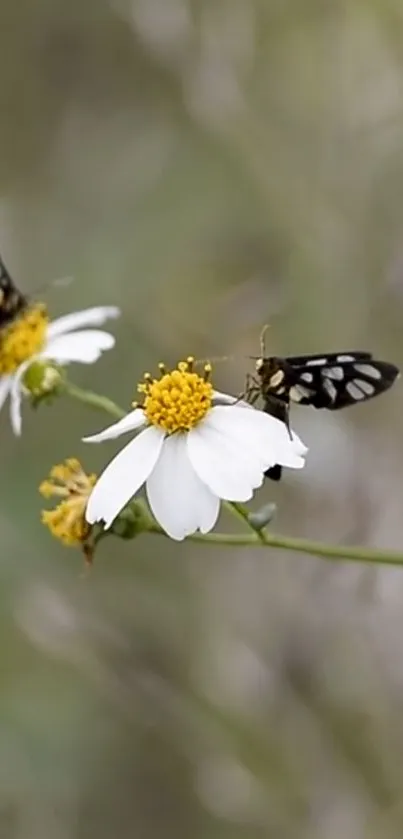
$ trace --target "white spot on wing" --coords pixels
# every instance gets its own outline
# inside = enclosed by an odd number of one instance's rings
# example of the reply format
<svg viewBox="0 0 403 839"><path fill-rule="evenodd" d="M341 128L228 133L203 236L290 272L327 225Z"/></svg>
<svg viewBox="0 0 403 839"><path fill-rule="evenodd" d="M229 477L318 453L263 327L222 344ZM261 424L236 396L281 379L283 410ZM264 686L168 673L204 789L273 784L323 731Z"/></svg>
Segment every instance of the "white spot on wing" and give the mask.
<svg viewBox="0 0 403 839"><path fill-rule="evenodd" d="M300 375L301 380L302 380L308 383L312 383L313 381L313 374L309 372L305 372Z"/></svg>
<svg viewBox="0 0 403 839"><path fill-rule="evenodd" d="M298 384L290 387L290 397L293 401L298 402L305 398L309 398L311 395L311 391Z"/></svg>
<svg viewBox="0 0 403 839"><path fill-rule="evenodd" d="M354 368L357 372L367 376L374 379L381 379L381 372L375 367L369 364L365 364L355 363Z"/></svg>
<svg viewBox="0 0 403 839"><path fill-rule="evenodd" d="M362 390L367 396L372 396L375 392L375 387L370 383L364 380L360 379L354 379L354 384Z"/></svg>
<svg viewBox="0 0 403 839"><path fill-rule="evenodd" d="M270 387L274 388L278 388L279 384L280 385L284 378L284 374L283 370L280 369L270 377Z"/></svg>
<svg viewBox="0 0 403 839"><path fill-rule="evenodd" d="M323 369L323 374L327 377L337 380L341 381L344 377L344 373L343 368L339 366L334 366L336 367L331 367Z"/></svg>
<svg viewBox="0 0 403 839"><path fill-rule="evenodd" d="M327 359L328 358L325 357L321 358L316 358L307 360L306 363L307 366L322 366L327 363Z"/></svg>
<svg viewBox="0 0 403 839"><path fill-rule="evenodd" d="M361 400L365 398L365 394L356 383L357 380L347 382L346 389L350 396L355 400Z"/></svg>
<svg viewBox="0 0 403 839"><path fill-rule="evenodd" d="M330 379L326 378L325 378L323 382L323 386L333 403L336 399L337 395L337 391L336 387Z"/></svg>
<svg viewBox="0 0 403 839"><path fill-rule="evenodd" d="M342 355L337 355L337 361L340 362L350 362L355 360L355 357L352 355L345 354L347 355L340 354Z"/></svg>

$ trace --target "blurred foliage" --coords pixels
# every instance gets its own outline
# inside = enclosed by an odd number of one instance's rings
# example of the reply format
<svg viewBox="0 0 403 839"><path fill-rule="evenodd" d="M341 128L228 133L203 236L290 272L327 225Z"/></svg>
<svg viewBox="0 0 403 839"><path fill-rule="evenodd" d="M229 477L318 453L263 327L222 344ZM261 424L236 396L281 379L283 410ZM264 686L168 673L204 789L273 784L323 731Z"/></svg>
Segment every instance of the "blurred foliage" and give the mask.
<svg viewBox="0 0 403 839"><path fill-rule="evenodd" d="M368 348L399 365L403 357L403 11L400 0L180 0L4 0L1 5L0 104L1 249L9 269L26 292L43 295L54 314L99 303L118 303L123 308L116 349L93 368L75 368L74 380L129 405L144 369L188 355L230 357L215 366L217 386L240 392L263 324L269 321L268 346L275 354ZM107 539L90 577L83 577L80 554L58 546L40 526L37 487L53 463L77 454L89 469L99 469L114 452L113 444L89 449L77 441L105 424L105 418L66 401L33 413L26 407L23 439L12 439L6 408L2 412L1 562L0 835L6 839L105 839L110 837L234 839L394 839L402 836L403 669L401 652L403 577L399 570L355 568L292 555L169 544L152 537L125 545ZM265 486L256 505L273 500L280 507L276 526L286 533L402 548L402 398L400 385L382 398L337 417L297 408L293 423L312 450L304 474L288 474L282 486ZM53 279L74 276L73 285L52 287Z"/></svg>

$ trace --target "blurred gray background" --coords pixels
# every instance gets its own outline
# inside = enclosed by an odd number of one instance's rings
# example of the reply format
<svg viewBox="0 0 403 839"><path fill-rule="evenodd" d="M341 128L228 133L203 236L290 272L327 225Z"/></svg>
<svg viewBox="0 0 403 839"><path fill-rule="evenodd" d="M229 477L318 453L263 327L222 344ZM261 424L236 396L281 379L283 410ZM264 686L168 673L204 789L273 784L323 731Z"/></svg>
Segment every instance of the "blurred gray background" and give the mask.
<svg viewBox="0 0 403 839"><path fill-rule="evenodd" d="M0 248L11 273L26 292L44 297L53 315L105 302L122 306L117 347L94 367L71 367L72 379L129 406L143 371L193 353L196 357L231 356L214 367L217 387L240 392L264 323L270 323L266 346L272 355L369 348L380 357L403 364L403 7L398 0L21 0L2 0L0 11ZM36 488L53 463L77 454L88 469L100 469L115 451L114 444L86 448L79 438L100 429L109 419L70 401L33 412L25 406L23 438L13 439L6 408L1 413L0 690L0 836L5 839L264 839L387 839L403 836L403 570L335 563L273 550L217 549L148 537L126 544L110 539L101 544L93 574L84 579L80 553L61 547L40 524L41 499ZM282 533L402 549L402 388L399 384L382 398L334 416L305 409L294 411L294 425L311 449L306 469L262 490L254 506L271 499L280 506L275 526ZM52 286L53 279L74 276L68 287Z"/></svg>

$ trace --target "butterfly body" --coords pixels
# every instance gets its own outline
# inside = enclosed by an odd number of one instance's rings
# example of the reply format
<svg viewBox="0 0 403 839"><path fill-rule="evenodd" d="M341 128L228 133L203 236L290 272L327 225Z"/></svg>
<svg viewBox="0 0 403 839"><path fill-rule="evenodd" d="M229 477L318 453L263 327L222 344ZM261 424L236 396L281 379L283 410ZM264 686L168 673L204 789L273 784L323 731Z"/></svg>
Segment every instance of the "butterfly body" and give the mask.
<svg viewBox="0 0 403 839"><path fill-rule="evenodd" d="M292 402L302 405L309 405L319 409L337 410L369 400L390 388L399 374L398 367L388 362L374 360L371 353L364 351L347 351L336 353L286 357L286 358L262 356L256 360L256 377L247 391L248 399L253 403L261 395L264 405L263 410L278 418L289 427L289 409ZM266 475L274 480L279 480L281 476L281 467L276 465L267 471Z"/></svg>

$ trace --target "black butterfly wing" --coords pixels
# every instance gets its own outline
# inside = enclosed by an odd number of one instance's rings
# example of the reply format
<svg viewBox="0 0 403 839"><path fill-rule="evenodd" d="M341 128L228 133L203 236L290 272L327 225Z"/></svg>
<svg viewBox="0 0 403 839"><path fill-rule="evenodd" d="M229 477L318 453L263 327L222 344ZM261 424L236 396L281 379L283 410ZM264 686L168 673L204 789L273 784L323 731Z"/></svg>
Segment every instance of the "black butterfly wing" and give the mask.
<svg viewBox="0 0 403 839"><path fill-rule="evenodd" d="M280 464L276 464L272 467L271 467L264 473L265 477L269 478L272 480L277 482L281 480L282 474L282 467Z"/></svg>
<svg viewBox="0 0 403 839"><path fill-rule="evenodd" d="M365 401L378 395L390 388L401 372L396 366L388 362L374 360L371 353L364 351L345 351L337 353L287 357L282 363L276 358L276 365L280 364L285 376L280 380L282 394L271 393L269 388L263 393L264 405L263 410L281 420L289 427L289 405L291 401L303 405L310 405L319 409L338 410ZM282 467L277 463L264 474L276 482L281 479Z"/></svg>
<svg viewBox="0 0 403 839"><path fill-rule="evenodd" d="M27 300L16 287L3 261L0 256L0 328L7 326L14 320L27 305Z"/></svg>
<svg viewBox="0 0 403 839"><path fill-rule="evenodd" d="M358 352L354 351L327 355L289 357L285 359L293 371L293 383L289 389L289 399L299 404L332 410L338 410L365 401L378 395L390 388L399 374L399 369L393 364L373 359L370 353Z"/></svg>
<svg viewBox="0 0 403 839"><path fill-rule="evenodd" d="M372 359L372 354L367 351L352 351L348 350L334 353L311 354L296 356L292 356L286 357L286 361L293 367L302 366L320 366L323 364L329 364L346 361L358 361L366 359Z"/></svg>

